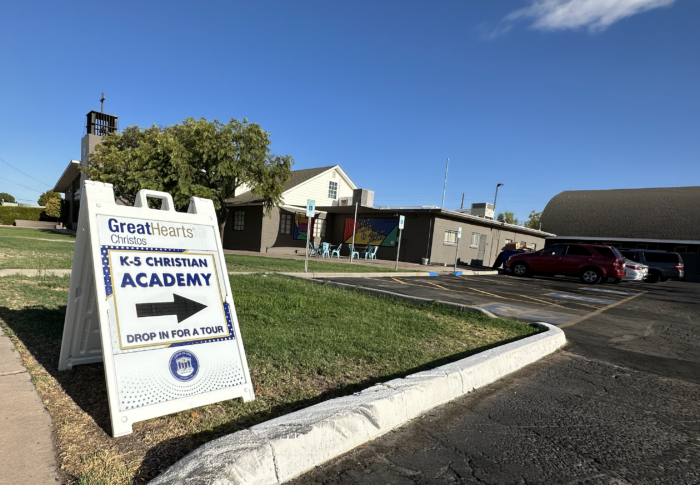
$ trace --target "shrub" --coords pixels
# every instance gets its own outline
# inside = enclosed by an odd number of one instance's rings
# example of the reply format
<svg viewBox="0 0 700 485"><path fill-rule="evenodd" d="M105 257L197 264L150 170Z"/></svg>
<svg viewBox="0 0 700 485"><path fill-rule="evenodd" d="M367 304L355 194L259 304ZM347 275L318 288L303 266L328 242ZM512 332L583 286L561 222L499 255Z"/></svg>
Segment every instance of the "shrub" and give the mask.
<svg viewBox="0 0 700 485"><path fill-rule="evenodd" d="M58 220L61 218L62 206L62 199L58 198L49 198L46 202L44 211L46 216L51 219Z"/></svg>
<svg viewBox="0 0 700 485"><path fill-rule="evenodd" d="M16 219L34 221L45 220L47 219L43 208L12 206L0 206L0 224L5 225L12 225Z"/></svg>

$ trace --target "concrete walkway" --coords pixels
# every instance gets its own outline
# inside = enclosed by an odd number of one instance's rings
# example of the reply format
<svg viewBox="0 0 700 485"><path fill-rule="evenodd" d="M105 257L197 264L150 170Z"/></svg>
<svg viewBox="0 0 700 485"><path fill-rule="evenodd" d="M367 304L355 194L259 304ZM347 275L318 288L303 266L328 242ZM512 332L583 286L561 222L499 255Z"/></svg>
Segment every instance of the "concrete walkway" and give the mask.
<svg viewBox="0 0 700 485"><path fill-rule="evenodd" d="M57 465L54 447L51 420L31 380L31 376L21 363L19 354L10 340L0 327L0 485L37 485L61 483L57 471Z"/></svg>

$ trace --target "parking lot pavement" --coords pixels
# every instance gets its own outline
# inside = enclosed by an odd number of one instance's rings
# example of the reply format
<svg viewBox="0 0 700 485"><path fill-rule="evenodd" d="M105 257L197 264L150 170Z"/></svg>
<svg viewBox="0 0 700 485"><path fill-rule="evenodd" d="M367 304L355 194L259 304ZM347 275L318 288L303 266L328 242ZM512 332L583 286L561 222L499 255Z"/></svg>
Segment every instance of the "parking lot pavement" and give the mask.
<svg viewBox="0 0 700 485"><path fill-rule="evenodd" d="M303 476L294 483L330 484L547 483L641 483L700 484L700 284L673 282L654 285L628 284L587 287L574 280L538 278L482 277L447 277L431 278L406 278L380 288L378 280L351 283L405 293L480 306L499 304L575 316L562 325L569 341L563 350L496 383L439 408L397 430ZM578 296L586 298L561 298L558 294Z"/></svg>
<svg viewBox="0 0 700 485"><path fill-rule="evenodd" d="M476 306L487 310L501 317L528 321L545 322L562 326L568 326L582 321L595 312L600 312L641 295L648 289L649 285L601 285L597 287L587 286L574 279L530 278L517 278L500 275L486 276L398 277L386 278L326 278L326 280L384 290L409 295Z"/></svg>

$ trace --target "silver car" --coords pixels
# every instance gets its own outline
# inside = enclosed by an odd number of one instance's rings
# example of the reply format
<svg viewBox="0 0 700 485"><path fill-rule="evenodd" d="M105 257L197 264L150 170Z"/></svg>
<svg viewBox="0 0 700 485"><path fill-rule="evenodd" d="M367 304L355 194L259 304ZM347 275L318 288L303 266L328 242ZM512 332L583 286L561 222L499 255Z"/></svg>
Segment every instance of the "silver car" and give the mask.
<svg viewBox="0 0 700 485"><path fill-rule="evenodd" d="M626 258L625 263L626 276L621 281L642 281L646 278L648 274L649 268L648 266L638 262L636 262Z"/></svg>
<svg viewBox="0 0 700 485"><path fill-rule="evenodd" d="M616 278L607 278L606 281L608 283L618 283L621 281L642 281L646 278L648 274L649 268L648 266L632 260L625 258L625 264L626 276L619 280L614 279Z"/></svg>

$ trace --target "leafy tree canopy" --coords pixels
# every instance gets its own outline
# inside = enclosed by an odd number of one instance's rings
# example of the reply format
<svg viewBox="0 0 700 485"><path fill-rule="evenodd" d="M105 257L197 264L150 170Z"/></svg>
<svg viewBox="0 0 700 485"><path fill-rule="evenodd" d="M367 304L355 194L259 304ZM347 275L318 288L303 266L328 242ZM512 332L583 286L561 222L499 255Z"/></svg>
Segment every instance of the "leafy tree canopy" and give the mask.
<svg viewBox="0 0 700 485"><path fill-rule="evenodd" d="M61 199L61 194L52 190L49 190L43 193L42 193L38 200L38 205L42 206L46 206L47 203L49 199L55 198L57 199Z"/></svg>
<svg viewBox="0 0 700 485"><path fill-rule="evenodd" d="M529 217L528 221L524 222L524 226L533 229L540 229L540 220L542 212L537 212L533 210L530 214Z"/></svg>
<svg viewBox="0 0 700 485"><path fill-rule="evenodd" d="M44 210L45 214L49 217L57 220L61 218L62 210L62 204L63 202L61 198L51 197L46 201Z"/></svg>
<svg viewBox="0 0 700 485"><path fill-rule="evenodd" d="M497 217L498 222L505 222L509 224L518 225L519 223L518 219L514 217L514 213L512 212L505 211L505 213L499 213Z"/></svg>
<svg viewBox="0 0 700 485"><path fill-rule="evenodd" d="M10 194L8 193L0 192L0 200L4 200L5 202L14 203L16 202L15 198Z"/></svg>
<svg viewBox="0 0 700 485"><path fill-rule="evenodd" d="M114 186L116 196L132 204L139 189L151 189L170 193L178 210L186 210L191 196L213 199L222 237L229 211L225 201L236 196L240 188L245 185L262 200L267 214L280 203L284 185L289 179L293 160L290 155L278 156L270 153L270 135L257 124L233 119L228 123L189 118L182 123L166 127L154 126L144 129L137 126L128 127L123 132L107 135L90 157L86 173L91 180L106 182Z"/></svg>

